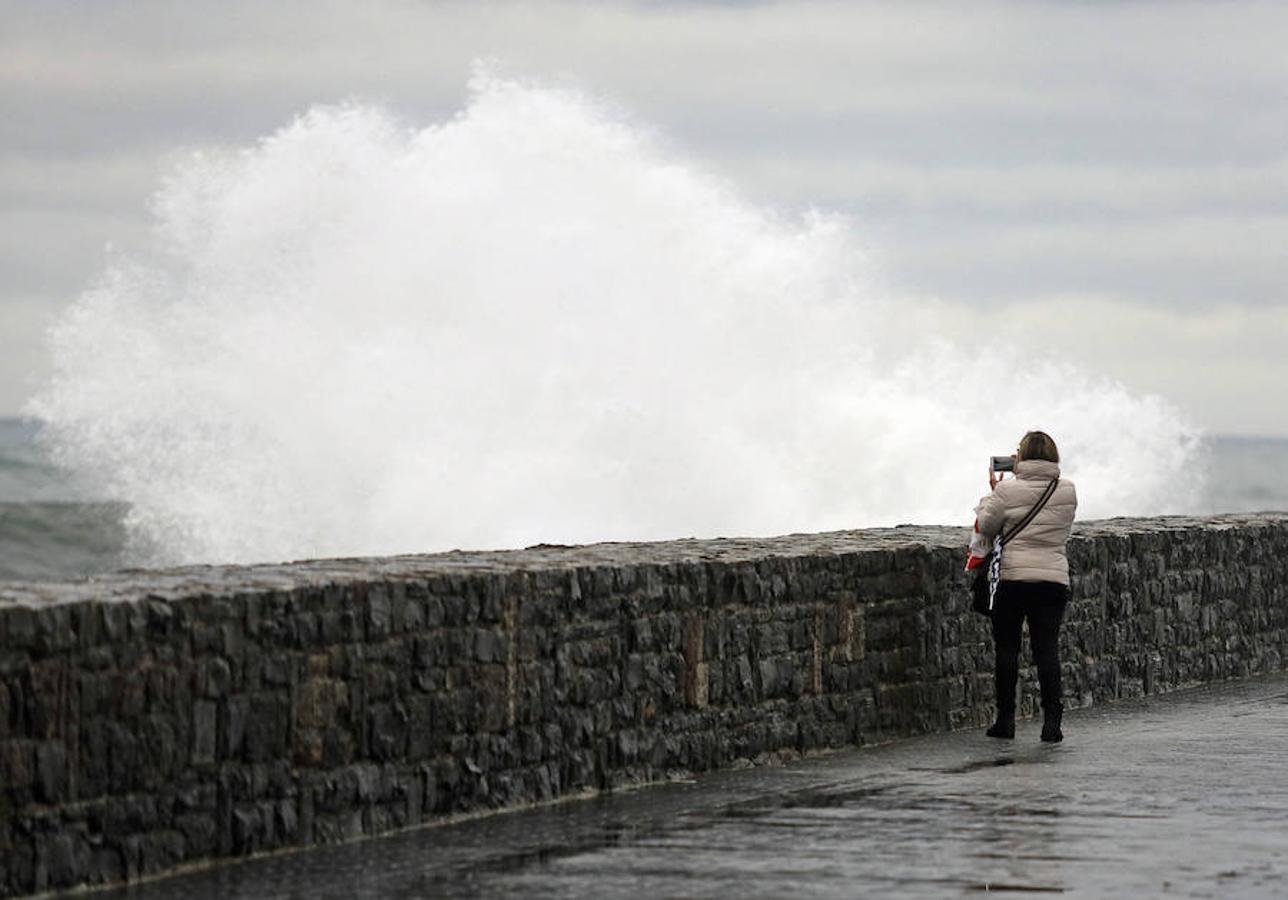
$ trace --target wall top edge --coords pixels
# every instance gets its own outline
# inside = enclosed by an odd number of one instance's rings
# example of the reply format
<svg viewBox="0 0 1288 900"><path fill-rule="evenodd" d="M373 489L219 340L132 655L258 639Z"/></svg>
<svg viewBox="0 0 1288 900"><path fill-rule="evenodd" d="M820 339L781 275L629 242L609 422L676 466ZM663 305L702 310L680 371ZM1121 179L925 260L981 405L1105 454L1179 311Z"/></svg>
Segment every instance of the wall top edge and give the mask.
<svg viewBox="0 0 1288 900"><path fill-rule="evenodd" d="M160 569L128 569L78 580L0 583L0 611L7 605L44 606L87 601L113 602L149 598L172 600L188 597L291 590L364 581L407 581L442 576L499 575L607 567L679 565L701 563L739 564L767 558L803 558L901 550L960 550L964 555L968 527L902 525L893 527L760 537L690 538L653 542L611 542L581 545L542 544L519 550L473 551L452 550L444 553L310 560L254 565L199 565ZM1075 523L1074 541L1107 537L1165 533L1201 529L1222 530L1269 527L1288 528L1288 512L1106 519Z"/></svg>

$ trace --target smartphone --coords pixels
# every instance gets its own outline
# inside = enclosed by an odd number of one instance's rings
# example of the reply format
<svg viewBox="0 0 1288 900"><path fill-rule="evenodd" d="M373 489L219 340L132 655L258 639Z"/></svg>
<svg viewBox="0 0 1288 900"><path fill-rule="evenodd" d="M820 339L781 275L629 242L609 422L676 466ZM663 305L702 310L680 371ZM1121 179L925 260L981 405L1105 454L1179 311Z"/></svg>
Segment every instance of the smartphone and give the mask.
<svg viewBox="0 0 1288 900"><path fill-rule="evenodd" d="M1014 458L1011 456L991 456L991 469L995 472L1011 472L1014 468Z"/></svg>

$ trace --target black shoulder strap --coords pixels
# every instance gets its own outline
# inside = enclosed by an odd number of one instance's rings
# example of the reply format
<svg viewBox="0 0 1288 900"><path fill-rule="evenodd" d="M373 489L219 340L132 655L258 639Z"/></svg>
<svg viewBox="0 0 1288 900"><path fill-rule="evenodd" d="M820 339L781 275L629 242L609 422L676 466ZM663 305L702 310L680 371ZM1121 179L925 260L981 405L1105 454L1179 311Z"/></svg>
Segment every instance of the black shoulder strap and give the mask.
<svg viewBox="0 0 1288 900"><path fill-rule="evenodd" d="M1054 493L1058 485L1059 478L1053 478L1037 502L1028 512L1022 520L1008 533L1001 537L1001 543L1003 547L1029 524L1045 505Z"/></svg>

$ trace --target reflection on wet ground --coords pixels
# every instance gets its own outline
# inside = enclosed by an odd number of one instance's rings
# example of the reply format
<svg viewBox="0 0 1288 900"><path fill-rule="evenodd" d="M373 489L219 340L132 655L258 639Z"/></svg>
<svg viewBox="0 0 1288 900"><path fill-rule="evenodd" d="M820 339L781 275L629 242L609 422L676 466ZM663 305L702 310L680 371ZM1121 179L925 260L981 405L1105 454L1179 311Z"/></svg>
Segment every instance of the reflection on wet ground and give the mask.
<svg viewBox="0 0 1288 900"><path fill-rule="evenodd" d="M1037 722L1021 723L1015 742L996 742L977 732L935 736L804 760L790 765L716 773L685 782L410 832L377 840L250 861L114 892L113 896L209 898L492 897L937 897L980 893L1215 897L1288 895L1288 676L1272 676L1072 713L1066 717L1064 745L1040 745Z"/></svg>

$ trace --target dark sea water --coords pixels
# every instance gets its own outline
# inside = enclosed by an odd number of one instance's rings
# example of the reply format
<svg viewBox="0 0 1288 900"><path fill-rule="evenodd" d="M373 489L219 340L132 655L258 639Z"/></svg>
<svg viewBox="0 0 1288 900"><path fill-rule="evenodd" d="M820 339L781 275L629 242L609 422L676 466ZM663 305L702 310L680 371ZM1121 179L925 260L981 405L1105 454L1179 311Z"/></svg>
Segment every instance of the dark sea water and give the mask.
<svg viewBox="0 0 1288 900"><path fill-rule="evenodd" d="M47 461L36 441L37 425L29 421L0 418L0 580L61 578L109 571L122 565L127 532L122 522L126 509L124 505L95 499L93 491L77 484Z"/></svg>
<svg viewBox="0 0 1288 900"><path fill-rule="evenodd" d="M0 418L0 580L33 580L77 577L109 571L132 563L127 554L127 530L123 523L128 507L122 503L109 502L90 485L79 484L48 461L37 440L38 425L28 420ZM1197 509L1183 511L1201 513L1288 510L1288 440L1272 438L1215 437L1208 440L1209 486Z"/></svg>

